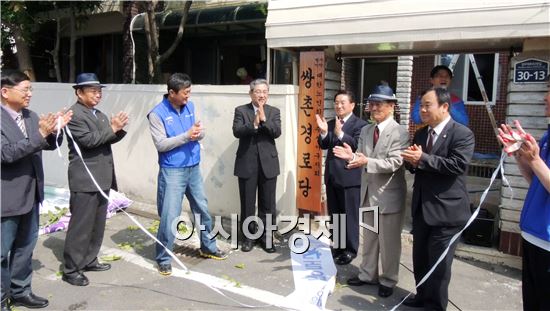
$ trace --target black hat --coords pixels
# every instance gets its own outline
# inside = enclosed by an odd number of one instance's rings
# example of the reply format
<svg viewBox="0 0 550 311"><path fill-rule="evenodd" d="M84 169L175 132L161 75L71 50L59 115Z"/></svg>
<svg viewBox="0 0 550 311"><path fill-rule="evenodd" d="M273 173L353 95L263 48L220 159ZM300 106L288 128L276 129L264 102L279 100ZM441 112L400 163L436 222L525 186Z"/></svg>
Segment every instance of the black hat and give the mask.
<svg viewBox="0 0 550 311"><path fill-rule="evenodd" d="M453 73L450 68L444 65L437 65L431 70L430 77L433 78L440 70L444 70L447 71L451 79L452 77L453 79Z"/></svg>
<svg viewBox="0 0 550 311"><path fill-rule="evenodd" d="M101 88L105 87L105 85L101 85L95 73L82 73L78 75L76 79L76 84L72 86L75 89L92 86L101 87Z"/></svg>
<svg viewBox="0 0 550 311"><path fill-rule="evenodd" d="M367 99L369 101L392 101L397 102L397 99L393 91L389 86L384 84L380 84L375 87L372 92Z"/></svg>

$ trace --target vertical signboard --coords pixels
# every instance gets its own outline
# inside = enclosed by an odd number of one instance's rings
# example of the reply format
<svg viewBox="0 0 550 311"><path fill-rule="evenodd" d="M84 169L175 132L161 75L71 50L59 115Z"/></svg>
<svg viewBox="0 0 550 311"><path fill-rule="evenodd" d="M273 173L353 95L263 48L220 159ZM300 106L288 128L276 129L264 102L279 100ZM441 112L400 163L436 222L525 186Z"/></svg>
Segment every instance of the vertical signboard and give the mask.
<svg viewBox="0 0 550 311"><path fill-rule="evenodd" d="M316 120L315 114L323 115L324 103L324 82L325 66L324 52L300 52L298 115L298 123L297 174L297 208L303 210L319 213L321 212L321 176L322 154L317 139L319 135L319 131Z"/></svg>

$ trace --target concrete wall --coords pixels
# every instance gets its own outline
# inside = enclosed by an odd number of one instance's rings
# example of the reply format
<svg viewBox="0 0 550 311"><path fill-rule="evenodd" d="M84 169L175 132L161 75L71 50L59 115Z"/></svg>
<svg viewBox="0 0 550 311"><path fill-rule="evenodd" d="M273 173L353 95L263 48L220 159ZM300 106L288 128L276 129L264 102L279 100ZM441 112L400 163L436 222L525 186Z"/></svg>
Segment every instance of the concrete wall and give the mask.
<svg viewBox="0 0 550 311"><path fill-rule="evenodd" d="M233 174L235 156L238 142L232 133L232 124L235 107L249 102L248 86L227 86L193 85L191 100L196 103L198 117L206 129L206 137L202 140L201 167L211 214L226 216L240 211L239 195L237 179ZM158 172L157 153L151 138L146 115L161 99L166 90L165 85L109 85L104 89L103 98L98 108L108 115L120 111L126 111L130 116L130 123L126 129L128 133L124 139L113 146L116 173L120 192L126 193L131 199L146 203L154 204L156 200L157 174ZM286 85L273 85L270 89L270 104L281 109L282 135L276 140L282 172L277 181L277 211L286 215L296 215L295 193L296 141L297 87ZM70 84L49 83L33 83L34 92L30 108L40 114L71 106L75 101L74 92ZM67 149L64 142L63 149L63 160L54 152L44 152L45 175L47 185L67 188Z"/></svg>

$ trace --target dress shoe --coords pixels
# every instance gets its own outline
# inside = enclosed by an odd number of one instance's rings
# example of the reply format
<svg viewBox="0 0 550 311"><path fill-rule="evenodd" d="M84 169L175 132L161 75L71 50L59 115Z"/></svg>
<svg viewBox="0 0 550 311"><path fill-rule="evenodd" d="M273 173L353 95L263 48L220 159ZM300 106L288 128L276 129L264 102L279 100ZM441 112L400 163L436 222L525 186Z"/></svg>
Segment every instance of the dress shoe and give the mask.
<svg viewBox="0 0 550 311"><path fill-rule="evenodd" d="M249 240L246 240L242 242L241 251L244 252L250 252L252 250L253 246L253 241Z"/></svg>
<svg viewBox="0 0 550 311"><path fill-rule="evenodd" d="M275 253L276 251L275 243L274 245L272 242L272 246L269 248L267 248L266 244L263 242L260 243L262 249L267 253Z"/></svg>
<svg viewBox="0 0 550 311"><path fill-rule="evenodd" d="M424 302L415 296L410 296L410 297L404 300L403 305L410 307L416 308L420 308L424 306Z"/></svg>
<svg viewBox="0 0 550 311"><path fill-rule="evenodd" d="M66 274L63 274L62 279L64 281L72 285L77 286L85 286L89 285L89 281L87 277L83 274L81 273L79 273L74 276L70 276Z"/></svg>
<svg viewBox="0 0 550 311"><path fill-rule="evenodd" d="M384 286L385 285L379 285L378 296L385 298L391 296L393 293L393 288Z"/></svg>
<svg viewBox="0 0 550 311"><path fill-rule="evenodd" d="M110 269L111 267L112 266L108 263L97 263L94 265L85 266L84 271L106 271Z"/></svg>
<svg viewBox="0 0 550 311"><path fill-rule="evenodd" d="M338 265L346 265L350 263L355 257L355 256L348 252L345 252L343 253L335 259L335 263Z"/></svg>
<svg viewBox="0 0 550 311"><path fill-rule="evenodd" d="M50 302L46 299L35 295L35 294L31 292L27 295L19 298L12 298L11 301L11 305L16 306L22 306L28 308L43 308L48 306Z"/></svg>
<svg viewBox="0 0 550 311"><path fill-rule="evenodd" d="M370 281L364 281L362 280L358 277L354 277L347 280L347 284L351 286L355 286L370 285L378 285L378 282Z"/></svg>

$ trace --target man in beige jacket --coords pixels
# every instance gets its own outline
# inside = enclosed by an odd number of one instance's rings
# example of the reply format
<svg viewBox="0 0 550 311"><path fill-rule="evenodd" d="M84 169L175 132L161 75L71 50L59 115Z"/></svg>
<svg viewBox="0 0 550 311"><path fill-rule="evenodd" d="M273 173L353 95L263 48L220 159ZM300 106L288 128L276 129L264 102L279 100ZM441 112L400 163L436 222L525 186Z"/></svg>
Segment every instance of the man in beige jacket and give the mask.
<svg viewBox="0 0 550 311"><path fill-rule="evenodd" d="M393 289L397 283L401 250L401 233L403 225L406 190L406 185L404 174L403 160L400 155L402 151L408 147L408 132L395 121L393 115L397 101L392 89L388 86L383 84L375 87L374 91L368 98L371 115L375 122L364 127L361 132L356 154L347 146L334 148L334 155L348 161L348 168L362 167L361 202L361 207L379 207L373 213L369 212L360 216L364 223L370 226L374 225L375 212L378 212L378 231L362 228L363 241L362 262L360 266L360 273L346 282L351 286L370 285L379 285L378 296L387 298L393 294ZM379 260L381 265L381 271L379 271Z"/></svg>

